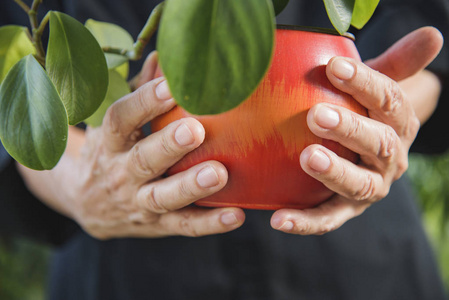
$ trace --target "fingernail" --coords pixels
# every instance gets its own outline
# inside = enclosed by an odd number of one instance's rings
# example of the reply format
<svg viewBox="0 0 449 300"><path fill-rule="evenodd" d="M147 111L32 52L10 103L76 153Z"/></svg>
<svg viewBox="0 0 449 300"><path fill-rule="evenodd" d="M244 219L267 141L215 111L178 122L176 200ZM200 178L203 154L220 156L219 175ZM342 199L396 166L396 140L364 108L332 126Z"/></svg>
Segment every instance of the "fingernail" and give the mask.
<svg viewBox="0 0 449 300"><path fill-rule="evenodd" d="M317 124L322 127L328 129L334 128L338 125L340 121L340 117L338 113L334 110L324 105L320 105L315 114Z"/></svg>
<svg viewBox="0 0 449 300"><path fill-rule="evenodd" d="M281 230L285 230L287 231L293 229L294 225L292 221L289 220L285 221L284 222L284 217L278 216L280 215L276 215L272 217L271 224L274 229Z"/></svg>
<svg viewBox="0 0 449 300"><path fill-rule="evenodd" d="M186 124L182 124L176 129L175 134L175 139L179 145L184 146L190 145L191 144L195 141L194 137L192 133Z"/></svg>
<svg viewBox="0 0 449 300"><path fill-rule="evenodd" d="M200 186L204 188L208 188L213 187L219 184L219 180L218 175L215 170L211 167L206 167L199 172L197 176L197 181Z"/></svg>
<svg viewBox="0 0 449 300"><path fill-rule="evenodd" d="M238 221L234 213L230 212L226 212L222 214L220 218L221 222L225 225L234 225L238 223Z"/></svg>
<svg viewBox="0 0 449 300"><path fill-rule="evenodd" d="M352 78L354 74L355 70L353 65L349 62L343 59L338 59L334 60L331 67L332 67L332 73L337 77L342 80L347 80Z"/></svg>
<svg viewBox="0 0 449 300"><path fill-rule="evenodd" d="M157 97L161 100L168 100L172 98L168 85L167 81L165 80L164 80L158 84L155 91Z"/></svg>
<svg viewBox="0 0 449 300"><path fill-rule="evenodd" d="M317 150L311 154L311 155L308 160L308 164L310 168L314 169L315 171L322 172L326 171L330 166L330 160L328 156L321 151Z"/></svg>
<svg viewBox="0 0 449 300"><path fill-rule="evenodd" d="M282 225L282 226L277 229L282 230L288 231L292 230L294 226L293 222L289 221L285 221Z"/></svg>

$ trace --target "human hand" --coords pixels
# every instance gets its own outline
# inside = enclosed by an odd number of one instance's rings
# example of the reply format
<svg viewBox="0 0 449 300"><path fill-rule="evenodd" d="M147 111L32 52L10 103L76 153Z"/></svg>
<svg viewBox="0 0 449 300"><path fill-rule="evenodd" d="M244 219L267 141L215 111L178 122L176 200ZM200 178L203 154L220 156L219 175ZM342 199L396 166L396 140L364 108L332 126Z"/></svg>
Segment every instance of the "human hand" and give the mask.
<svg viewBox="0 0 449 300"><path fill-rule="evenodd" d="M386 196L393 182L401 177L408 167L408 151L418 132L420 124L414 109L415 105L401 87L401 81L421 72L436 56L441 49L443 40L441 34L434 28L426 27L415 31L400 40L382 55L364 64L349 58L335 57L327 64L326 73L331 83L340 90L351 95L360 103L367 108L369 117L365 117L338 106L327 104L317 104L308 111L307 121L310 130L319 137L335 141L361 155L359 163L355 164L343 159L328 149L320 145L311 145L301 153L300 163L306 173L320 181L336 194L327 201L317 207L303 210L282 209L274 213L271 220L272 227L285 232L304 235L322 234L335 230L347 221L363 213L370 205ZM422 85L417 75L415 85ZM429 86L422 86L425 90Z"/></svg>
<svg viewBox="0 0 449 300"><path fill-rule="evenodd" d="M175 104L171 96L164 78L153 79L156 62L156 57L153 53L146 61L144 70L137 80L137 90L113 104L108 110L100 128L89 128L81 136L83 146L78 149L69 149L53 172L53 179L62 182L63 191L58 192L67 213L83 227L86 232L95 237L101 239L124 237L157 237L174 235L199 236L226 232L237 228L243 223L245 215L241 209L234 208L204 209L188 206L195 201L212 194L223 188L227 181L227 172L224 166L216 161L206 161L178 174L164 178L165 171L189 152L195 149L203 142L205 133L201 123L191 117L176 121L159 131L146 137L142 135L142 126L157 116L171 109ZM72 139L68 143L73 142L76 128L71 128Z"/></svg>

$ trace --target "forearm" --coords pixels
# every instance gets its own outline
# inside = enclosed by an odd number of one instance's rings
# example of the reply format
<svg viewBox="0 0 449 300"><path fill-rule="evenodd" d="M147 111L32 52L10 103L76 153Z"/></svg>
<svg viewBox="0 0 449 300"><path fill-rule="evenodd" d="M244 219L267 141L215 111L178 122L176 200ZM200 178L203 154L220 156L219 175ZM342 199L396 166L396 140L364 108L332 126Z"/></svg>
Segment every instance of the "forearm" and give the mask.
<svg viewBox="0 0 449 300"><path fill-rule="evenodd" d="M438 103L438 101L442 88L440 79L432 71L424 70L419 72L415 75L400 82L400 85L407 95L407 97L413 106L416 114L422 125L428 120L433 113Z"/></svg>
<svg viewBox="0 0 449 300"><path fill-rule="evenodd" d="M74 178L77 174L75 162L79 155L80 148L84 141L84 131L75 127L70 127L67 147L65 152L59 163L54 169L46 171L35 171L17 163L17 167L23 178L29 190L44 203L58 212L70 218L73 218L73 203L69 199L74 196L70 194L70 186L77 182Z"/></svg>

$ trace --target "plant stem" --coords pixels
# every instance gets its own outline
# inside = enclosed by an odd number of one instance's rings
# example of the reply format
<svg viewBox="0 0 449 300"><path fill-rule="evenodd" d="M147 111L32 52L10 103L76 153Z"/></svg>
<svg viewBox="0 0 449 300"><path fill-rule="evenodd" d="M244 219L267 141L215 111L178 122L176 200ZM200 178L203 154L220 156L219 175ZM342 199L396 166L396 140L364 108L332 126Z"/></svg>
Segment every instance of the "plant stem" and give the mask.
<svg viewBox="0 0 449 300"><path fill-rule="evenodd" d="M41 63L41 65L45 66L45 53L41 38L43 29L44 26L39 25L44 25L48 22L48 13L45 19L45 24L39 24L37 16L38 12L38 9L41 4L43 0L33 0L31 8L28 12L30 22L32 31L32 37L33 37L32 41L34 46L35 46L36 50L35 58Z"/></svg>
<svg viewBox="0 0 449 300"><path fill-rule="evenodd" d="M110 47L104 47L102 48L103 52L113 54L121 55L127 57L128 59L132 60L132 58L131 54L134 51L125 49Z"/></svg>
<svg viewBox="0 0 449 300"><path fill-rule="evenodd" d="M142 57L144 48L148 43L151 38L157 29L160 21L165 3L163 2L155 7L151 13L146 23L139 34L136 41L133 46L133 49L131 50L109 47L104 47L103 50L104 52L109 53L122 55L126 57L131 60L138 60Z"/></svg>
<svg viewBox="0 0 449 300"><path fill-rule="evenodd" d="M34 0L32 4L31 8L28 12L30 22L33 32L38 26L38 22L37 17L38 9L40 5L42 2L42 0Z"/></svg>
<svg viewBox="0 0 449 300"><path fill-rule="evenodd" d="M161 18L165 2L162 2L155 7L151 13L147 21L142 30L139 34L135 43L134 44L134 48L135 56L140 58L146 45L147 45L150 39L153 35L157 29Z"/></svg>
<svg viewBox="0 0 449 300"><path fill-rule="evenodd" d="M21 0L14 0L14 2L15 2L28 14L30 10L30 7L25 3Z"/></svg>
<svg viewBox="0 0 449 300"><path fill-rule="evenodd" d="M37 28L33 30L33 38L36 48L41 50L37 50L37 53L36 58L41 64L41 65L45 67L45 59L46 55L42 42L42 36L45 28L49 21L50 16L50 12L47 12L47 13L41 21Z"/></svg>

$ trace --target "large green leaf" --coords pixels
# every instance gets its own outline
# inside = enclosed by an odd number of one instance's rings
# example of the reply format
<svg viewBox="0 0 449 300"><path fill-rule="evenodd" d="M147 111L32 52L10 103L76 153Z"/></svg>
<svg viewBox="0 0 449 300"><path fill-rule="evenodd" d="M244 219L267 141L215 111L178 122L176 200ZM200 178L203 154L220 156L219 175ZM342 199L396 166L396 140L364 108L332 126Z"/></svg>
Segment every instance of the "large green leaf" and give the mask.
<svg viewBox="0 0 449 300"><path fill-rule="evenodd" d="M288 5L289 1L290 0L272 0L274 8L275 14L276 15L280 14L285 8Z"/></svg>
<svg viewBox="0 0 449 300"><path fill-rule="evenodd" d="M35 53L35 49L33 45L28 36L28 29L24 27L12 25L8 25L0 27L0 83L2 82L11 68L22 58L30 54Z"/></svg>
<svg viewBox="0 0 449 300"><path fill-rule="evenodd" d="M352 17L351 24L352 25L357 28L360 29L366 24L373 14L379 2L379 0L356 0Z"/></svg>
<svg viewBox="0 0 449 300"><path fill-rule="evenodd" d="M101 104L105 96L108 85L108 70L104 54L98 43L91 33L80 23L71 17L65 14L57 12L51 12L50 19L50 34L46 62L46 68L62 99L68 113L70 125L76 124L82 121L94 113Z"/></svg>
<svg viewBox="0 0 449 300"><path fill-rule="evenodd" d="M353 13L355 0L323 0L325 5L326 10L329 18L332 24L339 33L342 34L346 32L350 28Z"/></svg>
<svg viewBox="0 0 449 300"><path fill-rule="evenodd" d="M248 97L258 85L269 67L273 49L274 31L274 15L273 6L270 0L167 0L159 30L157 46L162 70L166 77L171 91L178 104L193 114L213 114L220 113L235 107Z"/></svg>
<svg viewBox="0 0 449 300"><path fill-rule="evenodd" d="M30 168L40 170L53 168L59 160L65 149L67 140L68 124L66 111L55 87L42 67L31 54L22 59L11 69L0 88L0 137L5 148L17 161Z"/></svg>
<svg viewBox="0 0 449 300"><path fill-rule="evenodd" d="M106 111L115 101L131 92L130 88L127 82L120 73L115 70L109 70L109 85L107 93L105 99L97 111L91 116L85 120L85 123L90 126L95 127L101 126Z"/></svg>
<svg viewBox="0 0 449 300"><path fill-rule="evenodd" d="M97 21L90 19L86 21L85 25L91 32L97 40L102 48L105 47L120 48L118 49L132 50L134 41L132 37L126 30L119 26L111 23ZM126 57L121 55L105 53L105 54L109 70L117 67L128 61Z"/></svg>

